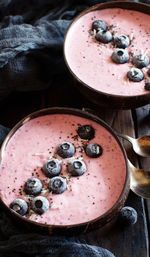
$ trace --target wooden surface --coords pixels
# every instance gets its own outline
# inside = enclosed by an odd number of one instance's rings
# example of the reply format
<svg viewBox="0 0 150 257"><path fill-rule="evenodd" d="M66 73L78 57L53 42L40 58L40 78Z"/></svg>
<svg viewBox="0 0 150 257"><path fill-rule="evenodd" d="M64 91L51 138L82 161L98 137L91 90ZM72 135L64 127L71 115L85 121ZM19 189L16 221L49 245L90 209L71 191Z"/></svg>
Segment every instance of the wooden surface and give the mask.
<svg viewBox="0 0 150 257"><path fill-rule="evenodd" d="M150 134L150 116L149 111L150 107L149 105L133 110L119 111L95 107L79 94L76 89L72 87L72 82L69 77L66 78L60 77L55 79L48 90L40 92L14 93L6 99L0 105L1 112L0 117L0 124L11 128L23 117L36 110L46 107L59 106L80 108L79 109L85 108L92 109L97 115L108 123L114 129L131 136L136 137L146 134ZM130 192L126 205L133 206L136 210L138 214L138 220L135 225L127 227L124 229L120 229L116 222L109 228L104 230L100 229L91 232L77 237L80 242L86 242L90 244L102 246L113 252L116 257L149 257L149 245L148 234L150 219L150 204L149 200L145 200L135 195L134 193ZM135 165L145 168L149 168L150 161L149 158L145 158L137 157L133 152L130 144L124 141L123 142L129 158Z"/></svg>

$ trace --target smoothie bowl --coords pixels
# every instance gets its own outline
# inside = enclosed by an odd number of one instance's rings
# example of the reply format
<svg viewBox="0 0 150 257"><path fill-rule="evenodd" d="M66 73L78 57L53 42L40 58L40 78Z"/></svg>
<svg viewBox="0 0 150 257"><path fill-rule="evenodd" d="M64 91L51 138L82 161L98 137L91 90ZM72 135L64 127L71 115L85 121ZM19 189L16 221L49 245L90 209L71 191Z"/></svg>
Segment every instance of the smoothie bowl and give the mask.
<svg viewBox="0 0 150 257"><path fill-rule="evenodd" d="M1 148L0 177L0 195L2 204L11 215L30 228L35 228L42 231L52 233L67 233L87 231L104 225L110 221L117 213L123 205L127 197L129 190L129 178L126 155L124 150L118 139L110 127L97 117L93 115L79 110L66 108L48 108L32 113L18 123L10 132L6 138Z"/></svg>
<svg viewBox="0 0 150 257"><path fill-rule="evenodd" d="M147 104L150 100L150 52L149 47L150 33L150 29L149 25L150 21L150 6L142 3L124 2L117 1L98 4L84 11L75 18L69 27L64 40L64 58L67 66L74 79L75 84L81 93L87 97L92 102L101 106L109 107L119 109L128 109L138 107Z"/></svg>

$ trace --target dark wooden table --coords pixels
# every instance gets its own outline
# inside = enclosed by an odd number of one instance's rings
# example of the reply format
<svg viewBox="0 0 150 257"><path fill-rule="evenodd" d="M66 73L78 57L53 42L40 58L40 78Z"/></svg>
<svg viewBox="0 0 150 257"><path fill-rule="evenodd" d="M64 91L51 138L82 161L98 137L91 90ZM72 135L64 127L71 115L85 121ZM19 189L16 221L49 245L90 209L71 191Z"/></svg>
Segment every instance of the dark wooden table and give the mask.
<svg viewBox="0 0 150 257"><path fill-rule="evenodd" d="M12 94L0 104L0 108L1 112L0 117L0 124L11 128L22 118L26 115L32 112L45 107L59 106L79 108L79 109L88 108L96 110L97 115L104 120L113 128L123 133L136 137L147 134L150 134L149 127L150 129L150 112L149 114L150 104L143 107L131 110L120 111L101 108L97 108L90 103L73 88L71 79L69 77L59 76L53 80L48 90L37 92L18 92ZM121 229L115 224L109 229L104 231L99 229L86 234L78 236L78 239L82 242L86 242L90 244L101 246L113 252L116 257L149 257L149 239L150 207L150 201L137 196L132 192L130 192L126 204L135 208L138 214L138 222L134 225ZM123 142L129 158L135 165L145 168L149 168L150 163L150 159L138 157L134 154L129 143Z"/></svg>

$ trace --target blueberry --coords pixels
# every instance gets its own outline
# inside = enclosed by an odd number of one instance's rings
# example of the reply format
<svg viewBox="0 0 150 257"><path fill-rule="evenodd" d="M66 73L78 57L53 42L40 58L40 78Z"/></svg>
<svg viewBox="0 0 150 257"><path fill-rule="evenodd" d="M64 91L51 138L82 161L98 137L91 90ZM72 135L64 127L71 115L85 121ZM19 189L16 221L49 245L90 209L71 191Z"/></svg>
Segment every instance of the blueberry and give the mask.
<svg viewBox="0 0 150 257"><path fill-rule="evenodd" d="M57 154L63 158L68 158L73 156L75 152L75 148L73 144L69 142L64 142L60 144L57 149Z"/></svg>
<svg viewBox="0 0 150 257"><path fill-rule="evenodd" d="M85 149L86 155L92 158L96 158L100 156L101 156L103 151L101 146L100 145L95 143L90 143L92 144L88 144Z"/></svg>
<svg viewBox="0 0 150 257"><path fill-rule="evenodd" d="M44 213L48 210L50 205L49 206L49 201L47 200L48 199L42 196L38 196L36 197L32 200L31 205L32 210L38 214L40 214L40 215Z"/></svg>
<svg viewBox="0 0 150 257"><path fill-rule="evenodd" d="M141 54L137 55L133 56L133 57L132 61L134 65L138 68L142 68L148 66L149 62L149 58L145 55L144 54Z"/></svg>
<svg viewBox="0 0 150 257"><path fill-rule="evenodd" d="M79 176L83 175L86 171L86 166L84 162L80 160L76 159L69 161L67 168L68 166L68 172L73 176Z"/></svg>
<svg viewBox="0 0 150 257"><path fill-rule="evenodd" d="M18 199L16 199L10 204L10 208L19 214L23 216L27 213L28 207L28 206L25 200L17 198Z"/></svg>
<svg viewBox="0 0 150 257"><path fill-rule="evenodd" d="M135 224L137 221L137 213L135 209L131 207L127 206L126 206L124 207L123 207L119 213L118 218L118 222L121 223L119 224L124 226L125 224L126 226Z"/></svg>
<svg viewBox="0 0 150 257"><path fill-rule="evenodd" d="M94 138L95 134L95 130L92 126L88 125L82 125L84 126L80 126L77 131L78 134L81 139L90 140Z"/></svg>
<svg viewBox="0 0 150 257"><path fill-rule="evenodd" d="M50 178L56 176L58 176L59 175L61 171L61 167L60 163L57 159L53 158L49 160L44 164L44 166L42 168L43 173L48 177Z"/></svg>
<svg viewBox="0 0 150 257"><path fill-rule="evenodd" d="M150 91L150 80L146 82L145 83L145 90Z"/></svg>
<svg viewBox="0 0 150 257"><path fill-rule="evenodd" d="M53 193L60 194L64 192L67 188L67 186L66 179L63 178L59 176L55 177L54 176L51 180L50 178L49 186L49 190L53 192Z"/></svg>
<svg viewBox="0 0 150 257"><path fill-rule="evenodd" d="M129 60L129 55L127 51L128 50L122 49L118 49L120 48L116 49L115 48L114 52L113 52L111 57L113 62L114 62L118 64L123 64L128 62Z"/></svg>
<svg viewBox="0 0 150 257"><path fill-rule="evenodd" d="M114 38L114 43L116 47L121 48L127 48L129 46L130 42L129 38L125 35L119 35L115 37Z"/></svg>
<svg viewBox="0 0 150 257"><path fill-rule="evenodd" d="M105 22L102 20L95 20L92 24L92 30L96 30L97 31L101 30L106 31L107 30L107 26Z"/></svg>
<svg viewBox="0 0 150 257"><path fill-rule="evenodd" d="M112 41L112 35L110 31L103 31L101 30L97 32L95 36L95 39L100 42L105 43L110 43L108 42Z"/></svg>
<svg viewBox="0 0 150 257"><path fill-rule="evenodd" d="M28 179L25 183L24 188L25 193L31 195L36 195L40 193L42 189L42 185L41 181L37 178L32 178Z"/></svg>
<svg viewBox="0 0 150 257"><path fill-rule="evenodd" d="M139 82L143 80L144 76L141 70L136 68L131 68L130 71L127 72L127 76L129 79L130 80L135 82Z"/></svg>

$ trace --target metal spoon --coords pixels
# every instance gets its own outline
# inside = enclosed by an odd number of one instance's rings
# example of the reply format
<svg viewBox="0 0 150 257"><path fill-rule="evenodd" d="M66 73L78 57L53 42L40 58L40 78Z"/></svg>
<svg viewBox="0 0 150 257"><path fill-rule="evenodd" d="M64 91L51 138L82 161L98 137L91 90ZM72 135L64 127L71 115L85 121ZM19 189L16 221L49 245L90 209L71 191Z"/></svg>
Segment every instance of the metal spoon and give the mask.
<svg viewBox="0 0 150 257"><path fill-rule="evenodd" d="M145 157L150 157L150 135L143 136L139 138L135 139L127 135L122 134L118 132L116 132L117 136L121 137L129 141L132 145L135 152L139 155Z"/></svg>
<svg viewBox="0 0 150 257"><path fill-rule="evenodd" d="M144 171L146 170L136 168L128 159L128 165L130 173L130 188L133 192L139 196L143 197L144 198L150 199L150 171Z"/></svg>

